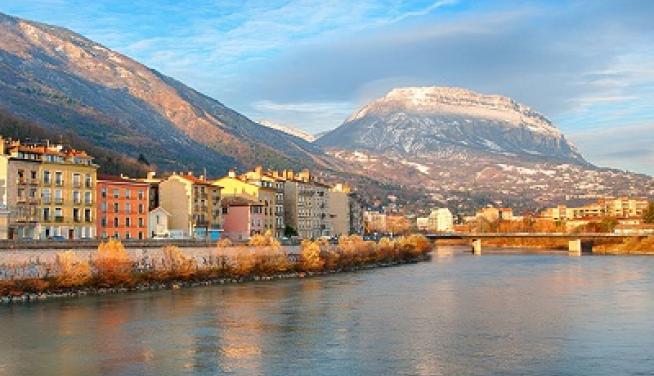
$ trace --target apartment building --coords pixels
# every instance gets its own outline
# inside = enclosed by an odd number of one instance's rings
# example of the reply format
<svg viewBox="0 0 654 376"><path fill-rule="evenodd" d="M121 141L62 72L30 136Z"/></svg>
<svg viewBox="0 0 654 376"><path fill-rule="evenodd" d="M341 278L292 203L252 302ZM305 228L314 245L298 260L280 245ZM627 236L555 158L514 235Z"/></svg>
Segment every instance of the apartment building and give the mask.
<svg viewBox="0 0 654 376"><path fill-rule="evenodd" d="M596 202L578 207L569 207L565 205L558 205L554 207L544 209L541 213L541 217L561 221L577 219L590 218L610 217L615 218L640 218L647 209L649 203L647 199L641 198L618 197L620 198L607 197L598 199Z"/></svg>
<svg viewBox="0 0 654 376"><path fill-rule="evenodd" d="M221 178L214 181L213 184L222 187L221 194L223 198L241 198L261 205L262 217L262 232L269 231L275 235L278 229L277 224L277 188L274 180L264 177L260 170L256 174L251 172L249 179L248 174L237 176L235 170L230 170L227 176Z"/></svg>
<svg viewBox="0 0 654 376"><path fill-rule="evenodd" d="M364 202L360 195L356 192L349 192L349 211L350 217L349 221L350 225L350 234L356 234L360 235L364 234L364 220L363 216L364 210Z"/></svg>
<svg viewBox="0 0 654 376"><path fill-rule="evenodd" d="M96 212L94 204L97 165L93 164L93 158L85 153L63 145L45 143L24 143L14 140L5 140L0 138L0 174L4 183L2 190L2 205L7 215L7 226L6 237L18 239L45 239L55 237L71 239L95 238L95 222Z"/></svg>
<svg viewBox="0 0 654 376"><path fill-rule="evenodd" d="M329 223L329 215L327 194L330 186L317 181L308 170L304 170L298 173L291 171L285 170L277 174L284 179L284 220L285 224L295 230L302 239L314 239L324 236L330 236Z"/></svg>
<svg viewBox="0 0 654 376"><path fill-rule="evenodd" d="M349 235L350 231L350 208L350 187L345 184L339 183L331 187L327 192L327 204L329 216L328 217L328 231L330 235L335 236Z"/></svg>
<svg viewBox="0 0 654 376"><path fill-rule="evenodd" d="M263 212L263 204L257 201L250 200L241 196L227 196L221 199L223 219L224 236L234 241L245 241L250 239L252 235L263 233L265 231L264 224L265 220Z"/></svg>
<svg viewBox="0 0 654 376"><path fill-rule="evenodd" d="M428 218L428 231L442 232L453 231L453 216L451 212L448 208L436 208L432 209Z"/></svg>
<svg viewBox="0 0 654 376"><path fill-rule="evenodd" d="M97 236L103 238L130 239L147 239L148 235L148 220L149 192L150 184L120 177L108 176L98 176L96 192L97 201L96 210L98 214L97 227Z"/></svg>
<svg viewBox="0 0 654 376"><path fill-rule="evenodd" d="M222 229L220 199L221 195L221 187L210 182L203 176L196 177L191 173L175 174L159 182L159 205L170 214L169 224L169 231L179 233L181 236L212 239L219 239Z"/></svg>
<svg viewBox="0 0 654 376"><path fill-rule="evenodd" d="M285 229L284 212L284 185L285 179L275 171L264 171L261 166L257 166L254 170L245 173L240 176L249 183L263 187L274 188L275 190L274 207L274 235L279 238L284 236Z"/></svg>

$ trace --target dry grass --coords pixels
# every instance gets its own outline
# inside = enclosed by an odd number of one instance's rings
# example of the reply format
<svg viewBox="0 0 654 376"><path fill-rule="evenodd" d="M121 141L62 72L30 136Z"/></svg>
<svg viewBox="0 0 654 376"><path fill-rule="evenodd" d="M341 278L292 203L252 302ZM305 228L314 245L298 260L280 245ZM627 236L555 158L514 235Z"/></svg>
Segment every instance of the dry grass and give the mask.
<svg viewBox="0 0 654 376"><path fill-rule="evenodd" d="M192 276L197 269L197 264L194 259L186 257L179 247L171 245L167 245L162 249L164 264L164 268L170 275L186 279Z"/></svg>
<svg viewBox="0 0 654 376"><path fill-rule="evenodd" d="M61 252L56 255L55 266L57 273L56 282L59 287L65 288L83 286L90 280L92 276L90 264L85 260L78 260L73 251L69 250L70 251Z"/></svg>

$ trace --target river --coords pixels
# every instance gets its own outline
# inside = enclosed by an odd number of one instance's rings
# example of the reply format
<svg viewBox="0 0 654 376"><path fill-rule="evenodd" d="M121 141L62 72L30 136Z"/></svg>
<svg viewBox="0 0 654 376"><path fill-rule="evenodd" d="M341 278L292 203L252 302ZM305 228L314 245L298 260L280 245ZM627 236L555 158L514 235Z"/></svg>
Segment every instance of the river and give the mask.
<svg viewBox="0 0 654 376"><path fill-rule="evenodd" d="M654 256L592 256L572 257L556 252L487 252L482 256L474 256L457 247L441 247L430 262L304 279L57 300L36 303L0 306L0 375L210 375L223 374L246 375L654 375Z"/></svg>

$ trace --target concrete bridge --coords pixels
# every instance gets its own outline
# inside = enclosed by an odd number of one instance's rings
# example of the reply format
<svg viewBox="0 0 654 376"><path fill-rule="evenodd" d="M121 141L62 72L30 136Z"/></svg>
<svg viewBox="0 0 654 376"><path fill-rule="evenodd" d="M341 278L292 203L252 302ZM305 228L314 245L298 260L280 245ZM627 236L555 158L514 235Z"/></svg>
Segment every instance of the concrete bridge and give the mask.
<svg viewBox="0 0 654 376"><path fill-rule="evenodd" d="M431 240L450 239L470 239L472 242L472 252L477 255L480 255L482 251L482 239L505 238L543 238L568 239L568 249L570 254L580 255L584 251L592 251L593 241L603 239L617 239L622 240L626 238L637 238L653 235L645 233L627 234L605 233L434 233L425 235Z"/></svg>

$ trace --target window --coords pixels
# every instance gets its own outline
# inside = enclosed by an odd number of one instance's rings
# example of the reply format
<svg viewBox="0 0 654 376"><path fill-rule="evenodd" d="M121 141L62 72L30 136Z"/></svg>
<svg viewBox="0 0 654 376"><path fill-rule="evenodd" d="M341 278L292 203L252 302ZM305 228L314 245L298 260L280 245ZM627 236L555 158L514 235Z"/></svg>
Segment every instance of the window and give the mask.
<svg viewBox="0 0 654 376"><path fill-rule="evenodd" d="M80 204L81 202L81 195L79 191L73 191L73 200L74 204Z"/></svg>
<svg viewBox="0 0 654 376"><path fill-rule="evenodd" d="M129 199L130 197L131 199L131 193L130 189L126 189L125 192L125 198Z"/></svg>
<svg viewBox="0 0 654 376"><path fill-rule="evenodd" d="M160 223L160 216L158 215L155 216L155 221L158 226Z"/></svg>
<svg viewBox="0 0 654 376"><path fill-rule="evenodd" d="M107 219L106 217L102 217L101 222L101 227L107 227Z"/></svg>
<svg viewBox="0 0 654 376"><path fill-rule="evenodd" d="M125 239L131 239L131 235L130 232L127 232L125 236Z"/></svg>
<svg viewBox="0 0 654 376"><path fill-rule="evenodd" d="M92 204L92 192L88 191L84 193L85 199L85 204L89 205Z"/></svg>
<svg viewBox="0 0 654 376"><path fill-rule="evenodd" d="M119 189L113 189L113 197L115 198L119 198Z"/></svg>
<svg viewBox="0 0 654 376"><path fill-rule="evenodd" d="M43 208L43 220L47 222L50 220L50 208Z"/></svg>
<svg viewBox="0 0 654 376"><path fill-rule="evenodd" d="M139 214L143 214L144 212L144 206L143 204L139 204L138 210Z"/></svg>
<svg viewBox="0 0 654 376"><path fill-rule="evenodd" d="M119 218L115 217L114 220L114 227L119 227Z"/></svg>
<svg viewBox="0 0 654 376"><path fill-rule="evenodd" d="M79 208L73 208L73 218L75 222L79 222L81 221L80 210Z"/></svg>
<svg viewBox="0 0 654 376"><path fill-rule="evenodd" d="M58 204L62 204L63 202L63 193L61 189L56 189L54 192L55 203Z"/></svg>
<svg viewBox="0 0 654 376"><path fill-rule="evenodd" d="M106 202L102 202L101 207L101 211L104 213L108 212L107 211L107 204Z"/></svg>
<svg viewBox="0 0 654 376"><path fill-rule="evenodd" d="M44 170L43 175L43 183L46 184L50 184L51 182L51 175L49 170Z"/></svg>
<svg viewBox="0 0 654 376"><path fill-rule="evenodd" d="M81 187L81 175L78 173L74 173L73 176L73 186L76 187Z"/></svg>
<svg viewBox="0 0 654 376"><path fill-rule="evenodd" d="M144 240L143 232L139 231L138 234L138 239L142 240L143 238Z"/></svg>
<svg viewBox="0 0 654 376"><path fill-rule="evenodd" d="M144 199L144 192L143 190L139 190L138 193L138 199L140 200Z"/></svg>
<svg viewBox="0 0 654 376"><path fill-rule="evenodd" d="M125 212L129 214L130 212L131 214L131 205L128 201L128 203L125 203Z"/></svg>
<svg viewBox="0 0 654 376"><path fill-rule="evenodd" d="M118 213L119 211L119 203L114 203L114 213Z"/></svg>
<svg viewBox="0 0 654 376"><path fill-rule="evenodd" d="M91 209L90 208L86 208L84 211L84 219L87 223L92 221Z"/></svg>
<svg viewBox="0 0 654 376"><path fill-rule="evenodd" d="M56 171L55 174L55 185L60 186L62 186L64 182L63 179L63 173L60 171Z"/></svg>
<svg viewBox="0 0 654 376"><path fill-rule="evenodd" d="M107 196L107 189L103 187L101 190L101 196L102 198L106 198Z"/></svg>
<svg viewBox="0 0 654 376"><path fill-rule="evenodd" d="M139 217L138 220L138 226L140 227L144 227L144 219L141 217Z"/></svg>
<svg viewBox="0 0 654 376"><path fill-rule="evenodd" d="M131 218L127 217L125 220L125 226L127 227L131 227Z"/></svg>
<svg viewBox="0 0 654 376"><path fill-rule="evenodd" d="M92 176L90 174L86 174L85 177L85 184L86 188L92 188Z"/></svg>
<svg viewBox="0 0 654 376"><path fill-rule="evenodd" d="M37 171L31 171L31 179L35 181L37 180Z"/></svg>

